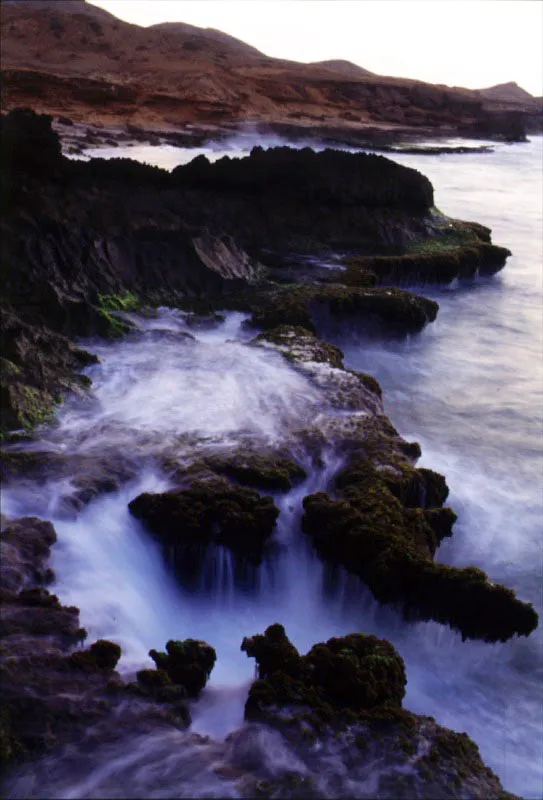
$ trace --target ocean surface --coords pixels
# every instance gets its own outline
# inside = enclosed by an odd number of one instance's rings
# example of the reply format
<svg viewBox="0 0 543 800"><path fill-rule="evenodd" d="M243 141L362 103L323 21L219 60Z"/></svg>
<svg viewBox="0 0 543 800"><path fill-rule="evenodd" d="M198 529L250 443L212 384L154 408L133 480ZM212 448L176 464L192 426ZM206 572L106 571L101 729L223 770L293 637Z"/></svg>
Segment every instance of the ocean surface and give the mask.
<svg viewBox="0 0 543 800"><path fill-rule="evenodd" d="M81 607L81 622L91 636L117 640L124 650L119 670L127 674L152 663L146 653L173 638L203 638L217 649L218 661L201 699L192 707L193 731L212 737L207 744L171 759L183 735L170 733L127 744L124 752L103 752L100 762L73 756L23 770L8 792L14 797L236 796L211 768L227 734L241 727L246 694L254 673L254 662L240 652L242 637L260 633L272 622L281 622L301 652L330 637L358 630L390 639L405 660L408 679L405 707L472 737L506 789L527 798L543 797L543 638L541 625L531 636L501 644L462 641L460 635L437 623L405 623L393 609L380 607L357 578L330 574L311 551L299 528L303 495L326 488L339 463L336 455L325 454L323 467L290 493L275 496L281 511L277 530L278 554L240 586L228 552L219 548L207 562L199 587L181 587L156 543L128 513L127 503L142 491L163 491L169 484L157 465L174 442L189 460L218 446L229 450L246 441L274 442L323 413L320 392L276 353L251 346L244 314L231 313L210 328L193 328L187 315L164 308L155 319L138 319L139 331L120 343L84 342L102 361L86 371L94 379L91 399L69 399L59 412L57 427L43 432L43 447L58 452L87 455L133 451L142 463L138 477L119 492L97 498L74 519L62 510L66 484L22 485L5 491L2 510L7 514L37 514L53 521L59 537L51 559L58 579L53 588L63 602ZM420 169L434 184L436 205L447 215L489 225L495 243L509 247L513 254L500 274L442 287L413 287L440 303L439 317L420 334L401 340L376 340L342 328L321 332L343 349L347 366L375 374L383 387L386 412L402 435L422 445L420 464L445 474L451 491L448 502L459 515L453 536L438 549L438 561L484 569L493 581L506 583L542 614L543 453L543 138L533 136L528 144L496 145L493 153L393 156L400 163ZM170 169L202 152L216 158L224 154L224 149L185 151L170 147L115 148L109 155L135 157ZM277 743L263 737L261 759L296 762L296 754L279 752ZM243 139L227 143L229 155L243 155L256 142Z"/></svg>

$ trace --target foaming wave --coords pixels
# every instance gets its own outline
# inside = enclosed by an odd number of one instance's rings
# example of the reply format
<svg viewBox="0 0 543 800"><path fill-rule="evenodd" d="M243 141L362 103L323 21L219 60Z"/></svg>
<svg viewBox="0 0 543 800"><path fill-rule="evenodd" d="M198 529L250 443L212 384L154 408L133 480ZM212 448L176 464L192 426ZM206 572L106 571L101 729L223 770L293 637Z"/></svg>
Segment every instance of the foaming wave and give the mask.
<svg viewBox="0 0 543 800"><path fill-rule="evenodd" d="M85 403L77 399L68 402L59 417L58 425L48 436L63 452L126 448L149 454L170 447L189 450L196 445L239 445L240 440L257 440L262 444L272 444L287 437L289 430L306 424L315 414L322 399L306 378L290 367L281 355L263 348L248 347L245 342L229 338L240 334L243 315L228 316L223 323L209 330L197 330L189 334L185 319L180 315L162 314L156 320L142 321L142 330L118 344L98 344L93 347L103 362L87 370L93 381L92 398Z"/></svg>

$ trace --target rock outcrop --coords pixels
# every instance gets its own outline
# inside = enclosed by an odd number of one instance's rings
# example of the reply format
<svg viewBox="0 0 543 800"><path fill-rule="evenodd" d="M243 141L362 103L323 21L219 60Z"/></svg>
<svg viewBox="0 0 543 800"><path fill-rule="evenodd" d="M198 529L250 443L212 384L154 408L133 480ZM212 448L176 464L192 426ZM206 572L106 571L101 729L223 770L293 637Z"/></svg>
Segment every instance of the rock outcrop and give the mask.
<svg viewBox="0 0 543 800"><path fill-rule="evenodd" d="M402 440L383 412L380 387L373 377L344 369L342 352L302 328L285 325L258 335L253 344L276 349L322 390L332 410L329 416L322 414L316 430L306 430L302 434L309 449L319 442L319 436L344 457L344 465L336 475L329 491L307 495L303 501L302 527L321 557L332 564L341 565L361 578L380 602L393 604L401 610L406 619L433 619L460 631L464 638L478 638L487 641L504 641L515 635L528 635L538 626L538 615L531 604L521 602L509 588L491 582L482 570L472 567L461 569L438 563L433 559L443 538L451 536L456 514L444 505L448 495L445 477L429 469L415 467L415 461L420 455L420 446ZM348 412L361 412L348 417Z"/></svg>
<svg viewBox="0 0 543 800"><path fill-rule="evenodd" d="M120 335L130 328L119 316L146 304L177 304L208 309L219 306L252 310L254 324L267 327L285 322L311 328L312 309L325 306L334 315L371 319L396 332L417 331L436 316L436 304L395 290L379 290L374 284L390 278L406 281L421 274L430 280L446 280L481 269L495 270L503 266L509 251L491 244L489 230L473 224L449 221L433 209L433 187L422 174L375 155L255 148L248 159L223 159L213 165L201 158L171 173L127 160L71 162L63 157L49 118L21 110L2 118L2 260L4 267L2 346L4 430L33 425L50 415L59 393L72 388L84 389L85 380L72 375L93 358L70 345L69 337L85 335ZM322 273L313 261L333 249L351 258ZM283 281L305 285L292 291L280 289Z"/></svg>
<svg viewBox="0 0 543 800"><path fill-rule="evenodd" d="M175 548L177 560L188 568L192 566L197 575L209 545L222 544L231 549L239 559L260 563L266 544L273 531L279 512L272 497L260 495L256 490L236 485L223 478L212 478L207 480L196 480L187 488L176 489L160 494L143 493L129 503L130 512L144 523L146 527L170 549Z"/></svg>
<svg viewBox="0 0 543 800"><path fill-rule="evenodd" d="M305 497L303 527L322 557L341 564L364 580L380 602L399 604L407 618L435 619L459 630L464 638L481 638L487 641L504 641L514 635L528 635L538 626L538 616L532 605L520 602L511 590L492 583L484 572L473 567L462 569L435 563L433 557L442 537L451 535L455 516L451 509L442 508L448 492L443 476L426 469L412 470L404 463L378 471L363 449L352 455L348 464L335 478L336 497L321 493Z"/></svg>
<svg viewBox="0 0 543 800"><path fill-rule="evenodd" d="M242 650L257 661L258 679L252 684L245 708L246 720L262 722L276 730L295 748L297 756L306 768L298 773L298 796L328 796L333 789L336 796L358 795L362 788L371 786L373 797L513 798L504 792L496 775L484 765L476 745L465 733L459 734L437 725L432 718L412 714L402 708L406 679L403 660L388 641L359 633L331 639L314 645L306 655L300 655L287 637L283 625L273 624L262 634L243 639ZM311 776L311 751L325 758L329 753L327 775ZM272 777L268 782L269 796L274 796L274 781ZM304 773L310 785L303 784Z"/></svg>

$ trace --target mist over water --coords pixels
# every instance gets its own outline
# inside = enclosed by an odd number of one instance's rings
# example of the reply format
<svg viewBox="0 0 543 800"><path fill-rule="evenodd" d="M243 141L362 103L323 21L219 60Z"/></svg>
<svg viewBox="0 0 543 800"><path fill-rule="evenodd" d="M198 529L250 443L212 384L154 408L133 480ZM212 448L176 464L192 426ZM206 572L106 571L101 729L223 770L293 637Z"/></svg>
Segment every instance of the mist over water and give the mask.
<svg viewBox="0 0 543 800"><path fill-rule="evenodd" d="M246 586L237 582L231 555L223 547L209 553L199 587L182 587L176 579L168 555L130 514L126 505L142 491L163 491L171 486L162 462L173 455L189 460L222 447L227 453L242 443L275 444L329 411L318 390L277 353L248 345L254 334L244 327L244 314L227 314L224 321L205 329L191 327L187 315L163 309L155 319L136 319L140 330L119 343L91 343L102 362L86 370L94 381L90 399L70 398L60 412L57 427L44 432L43 448L75 457L122 453L135 467L135 476L116 493L99 496L76 516L64 513L61 499L72 490L68 480L6 490L2 510L9 515L36 514L52 520L59 536L51 561L58 580L53 589L64 603L77 605L91 640L99 636L119 642L124 650L119 668L126 676L151 663L147 653L172 638L203 638L216 648L218 659L207 688L191 710L194 731L212 740L190 739L191 733L164 732L86 757L79 752L22 774L12 797L238 796L231 783L221 779L217 764L235 764L239 745L222 740L242 724L243 707L255 666L240 650L241 640L278 621L301 652L332 636L359 630L390 639L405 660L408 680L405 708L434 716L440 724L469 733L480 747L484 761L500 776L505 788L531 799L542 796L542 720L543 646L541 627L530 637L493 645L470 641L436 623L404 623L394 609L379 607L359 580L320 563L299 529L303 496L327 487L341 463L340 455L325 451L319 469L307 459L308 479L287 494L273 495L281 511L275 536L276 547ZM514 251L504 271L496 276L441 289L425 286L420 290L440 303L438 320L416 336L400 341L377 341L352 333L327 332L344 349L347 366L374 374L383 386L386 411L404 438L422 443L421 464L445 473L451 492L448 502L459 515L453 536L438 549L437 559L460 566L476 565L543 611L541 594L543 346L541 268L541 137L525 145L498 146L494 154L395 157L427 175L435 186L436 205L446 214L485 223L493 229L493 241ZM306 767L275 738L254 732L256 750L266 770L285 763L303 772ZM367 775L349 788L359 796L372 796ZM323 773L338 765L330 755Z"/></svg>

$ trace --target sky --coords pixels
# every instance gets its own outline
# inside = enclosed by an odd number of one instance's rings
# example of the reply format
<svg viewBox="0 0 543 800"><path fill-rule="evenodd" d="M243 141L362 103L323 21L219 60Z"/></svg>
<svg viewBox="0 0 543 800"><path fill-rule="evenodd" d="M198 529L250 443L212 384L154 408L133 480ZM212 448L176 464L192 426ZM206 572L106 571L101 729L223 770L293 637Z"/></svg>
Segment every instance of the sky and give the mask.
<svg viewBox="0 0 543 800"><path fill-rule="evenodd" d="M513 81L535 96L543 95L543 0L92 0L93 5L99 6L126 21L145 26L163 22L181 22L218 29L256 47L267 55L305 62L344 58L377 74L411 78L429 82L476 89Z"/></svg>

